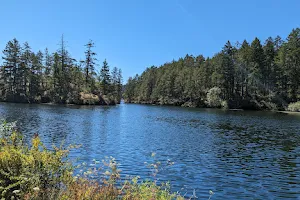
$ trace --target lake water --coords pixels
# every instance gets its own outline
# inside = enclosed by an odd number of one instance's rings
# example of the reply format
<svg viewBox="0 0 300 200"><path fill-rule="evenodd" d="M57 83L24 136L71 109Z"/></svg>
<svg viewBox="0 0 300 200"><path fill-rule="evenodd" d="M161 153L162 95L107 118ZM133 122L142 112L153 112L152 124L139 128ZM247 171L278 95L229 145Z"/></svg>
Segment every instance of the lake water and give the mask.
<svg viewBox="0 0 300 200"><path fill-rule="evenodd" d="M165 165L168 159L176 163L172 166L166 168L159 173L156 178L163 181L170 180L173 191L178 191L184 194L191 195L194 190L199 199L208 199L210 189L215 193L212 199L300 199L300 115L290 115L272 112L228 111L209 109L189 109L185 108L123 104L113 107L65 106L13 104L0 103L0 118L4 118L8 121L18 121L18 125L23 132L31 137L37 131L46 145L59 144L63 141L67 144L82 144L81 148L71 152L71 158L78 158L78 163L85 162L89 164L94 159L101 160L106 156L112 156L116 158L124 175L139 175L143 178L151 178L150 171L145 162L150 163L159 160ZM155 158L151 157L152 152L156 153Z"/></svg>

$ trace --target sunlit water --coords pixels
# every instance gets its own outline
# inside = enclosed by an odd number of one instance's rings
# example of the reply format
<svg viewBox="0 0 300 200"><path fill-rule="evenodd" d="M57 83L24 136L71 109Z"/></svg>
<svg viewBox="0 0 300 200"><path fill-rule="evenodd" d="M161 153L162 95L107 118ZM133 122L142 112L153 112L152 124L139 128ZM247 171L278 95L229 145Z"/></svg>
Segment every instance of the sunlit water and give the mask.
<svg viewBox="0 0 300 200"><path fill-rule="evenodd" d="M191 195L194 190L199 199L208 199L210 189L215 193L212 199L300 199L300 115L290 115L271 112L257 112L227 111L208 109L187 109L183 108L121 104L115 107L61 106L43 105L10 104L0 103L0 117L10 121L18 120L18 126L29 138L37 131L47 146L54 144L59 145L63 140L65 144L82 144L81 148L71 152L71 158L77 158L79 163L85 162L89 164L94 159L101 160L106 156L113 156L121 163L120 168L123 175L139 175L143 178L151 178L150 171L145 162L150 163L158 160L165 164L168 159L175 162L173 166L166 168L159 173L156 178L163 181L167 180L171 182L172 191L178 191L183 194ZM152 152L156 153L155 158L150 157Z"/></svg>

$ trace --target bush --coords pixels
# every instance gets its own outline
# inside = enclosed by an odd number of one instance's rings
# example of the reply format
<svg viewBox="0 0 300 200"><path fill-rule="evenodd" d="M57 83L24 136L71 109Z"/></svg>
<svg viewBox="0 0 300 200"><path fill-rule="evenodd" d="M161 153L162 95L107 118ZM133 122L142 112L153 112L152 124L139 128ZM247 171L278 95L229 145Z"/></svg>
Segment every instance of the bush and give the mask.
<svg viewBox="0 0 300 200"><path fill-rule="evenodd" d="M221 107L226 110L229 109L229 106L227 101L222 101L221 103Z"/></svg>
<svg viewBox="0 0 300 200"><path fill-rule="evenodd" d="M293 112L300 112L300 101L297 102L293 103L291 103L289 104L287 110Z"/></svg>
<svg viewBox="0 0 300 200"><path fill-rule="evenodd" d="M113 95L109 94L107 95L105 95L101 96L100 100L100 104L103 105L116 105L117 101Z"/></svg>
<svg viewBox="0 0 300 200"><path fill-rule="evenodd" d="M272 102L261 101L261 105L262 109L270 110L274 111L278 110L278 108L276 104Z"/></svg>
<svg viewBox="0 0 300 200"><path fill-rule="evenodd" d="M72 178L72 167L64 160L69 151L54 147L53 152L45 148L37 135L32 139L31 148L23 144L23 136L11 126L5 127L3 128L0 135L1 136L0 141L1 145L0 150L0 197L7 199L13 196L17 198L33 197L37 195L42 198L46 198L46 199L58 197L59 192L62 185L66 185ZM10 135L7 134L10 130Z"/></svg>
<svg viewBox="0 0 300 200"><path fill-rule="evenodd" d="M222 106L222 100L220 96L221 94L221 89L217 87L214 87L210 89L207 94L207 102L206 102L209 107L218 108Z"/></svg>
<svg viewBox="0 0 300 200"><path fill-rule="evenodd" d="M77 103L84 105L94 105L99 104L100 101L98 96L90 93L86 93L80 92L79 95L79 102Z"/></svg>

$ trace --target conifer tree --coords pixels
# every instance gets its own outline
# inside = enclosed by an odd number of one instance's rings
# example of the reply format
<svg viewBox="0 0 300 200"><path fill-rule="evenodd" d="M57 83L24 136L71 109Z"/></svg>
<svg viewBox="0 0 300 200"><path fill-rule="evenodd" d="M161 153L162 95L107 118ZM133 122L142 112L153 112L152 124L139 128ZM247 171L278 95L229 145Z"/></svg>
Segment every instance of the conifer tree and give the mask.
<svg viewBox="0 0 300 200"><path fill-rule="evenodd" d="M107 62L106 59L105 59L102 66L100 73L101 84L102 88L102 93L105 95L109 93L110 91L109 92L110 82L111 80L109 67Z"/></svg>
<svg viewBox="0 0 300 200"><path fill-rule="evenodd" d="M95 72L94 72L97 59L95 58L96 54L96 53L91 49L95 47L93 41L91 40L85 45L87 49L86 48L85 54L86 58L84 62L85 80L85 84L87 88L91 88L93 85L92 81L95 74Z"/></svg>

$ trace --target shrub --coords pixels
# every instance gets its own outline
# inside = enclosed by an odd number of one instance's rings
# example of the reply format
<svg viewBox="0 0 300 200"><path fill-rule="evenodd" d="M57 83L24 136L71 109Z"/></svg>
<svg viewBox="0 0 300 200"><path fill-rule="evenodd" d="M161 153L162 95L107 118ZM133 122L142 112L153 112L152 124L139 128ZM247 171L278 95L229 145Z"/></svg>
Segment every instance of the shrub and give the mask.
<svg viewBox="0 0 300 200"><path fill-rule="evenodd" d="M112 186L107 186L103 185L101 186L98 182L89 180L87 179L81 178L70 184L66 190L65 189L61 195L60 195L59 199L64 200L75 199L73 200L90 199L105 199L110 200L117 199L117 198L119 194L117 188Z"/></svg>
<svg viewBox="0 0 300 200"><path fill-rule="evenodd" d="M275 111L279 109L278 108L276 104L272 102L261 101L261 107L264 109Z"/></svg>
<svg viewBox="0 0 300 200"><path fill-rule="evenodd" d="M162 185L158 186L155 182L147 181L142 181L142 182L138 184L138 177L136 177L130 182L126 182L123 187L124 188L124 192L123 199L128 200L152 199L165 200L169 200L176 199L180 200L184 198L180 196L179 196L175 193L171 194L170 191L170 187L169 183L163 183Z"/></svg>
<svg viewBox="0 0 300 200"><path fill-rule="evenodd" d="M211 107L218 108L222 106L222 100L220 96L221 94L221 89L217 87L214 87L210 89L207 94L207 102L206 102L209 107Z"/></svg>
<svg viewBox="0 0 300 200"><path fill-rule="evenodd" d="M80 103L78 104L91 105L99 104L99 97L96 95L90 93L86 93L80 92L79 95L79 101Z"/></svg>
<svg viewBox="0 0 300 200"><path fill-rule="evenodd" d="M110 94L106 95L102 95L100 100L100 104L103 105L116 105L117 100L116 100L114 96Z"/></svg>
<svg viewBox="0 0 300 200"><path fill-rule="evenodd" d="M289 104L287 110L289 111L296 112L300 112L300 101L293 103L291 103Z"/></svg>
<svg viewBox="0 0 300 200"><path fill-rule="evenodd" d="M221 103L221 107L226 110L229 109L229 106L227 101L222 101Z"/></svg>
<svg viewBox="0 0 300 200"><path fill-rule="evenodd" d="M23 144L23 136L18 132L10 127L0 134L1 136L0 141L1 145L0 150L0 197L7 199L7 198L12 196L19 197L24 196L31 197L38 194L41 197L46 198L50 196L57 196L62 185L66 185L72 178L72 168L65 159L68 153L68 150L57 148L55 146L53 151L46 149L37 134L32 140L30 148ZM11 129L11 136L7 135L8 129Z"/></svg>

